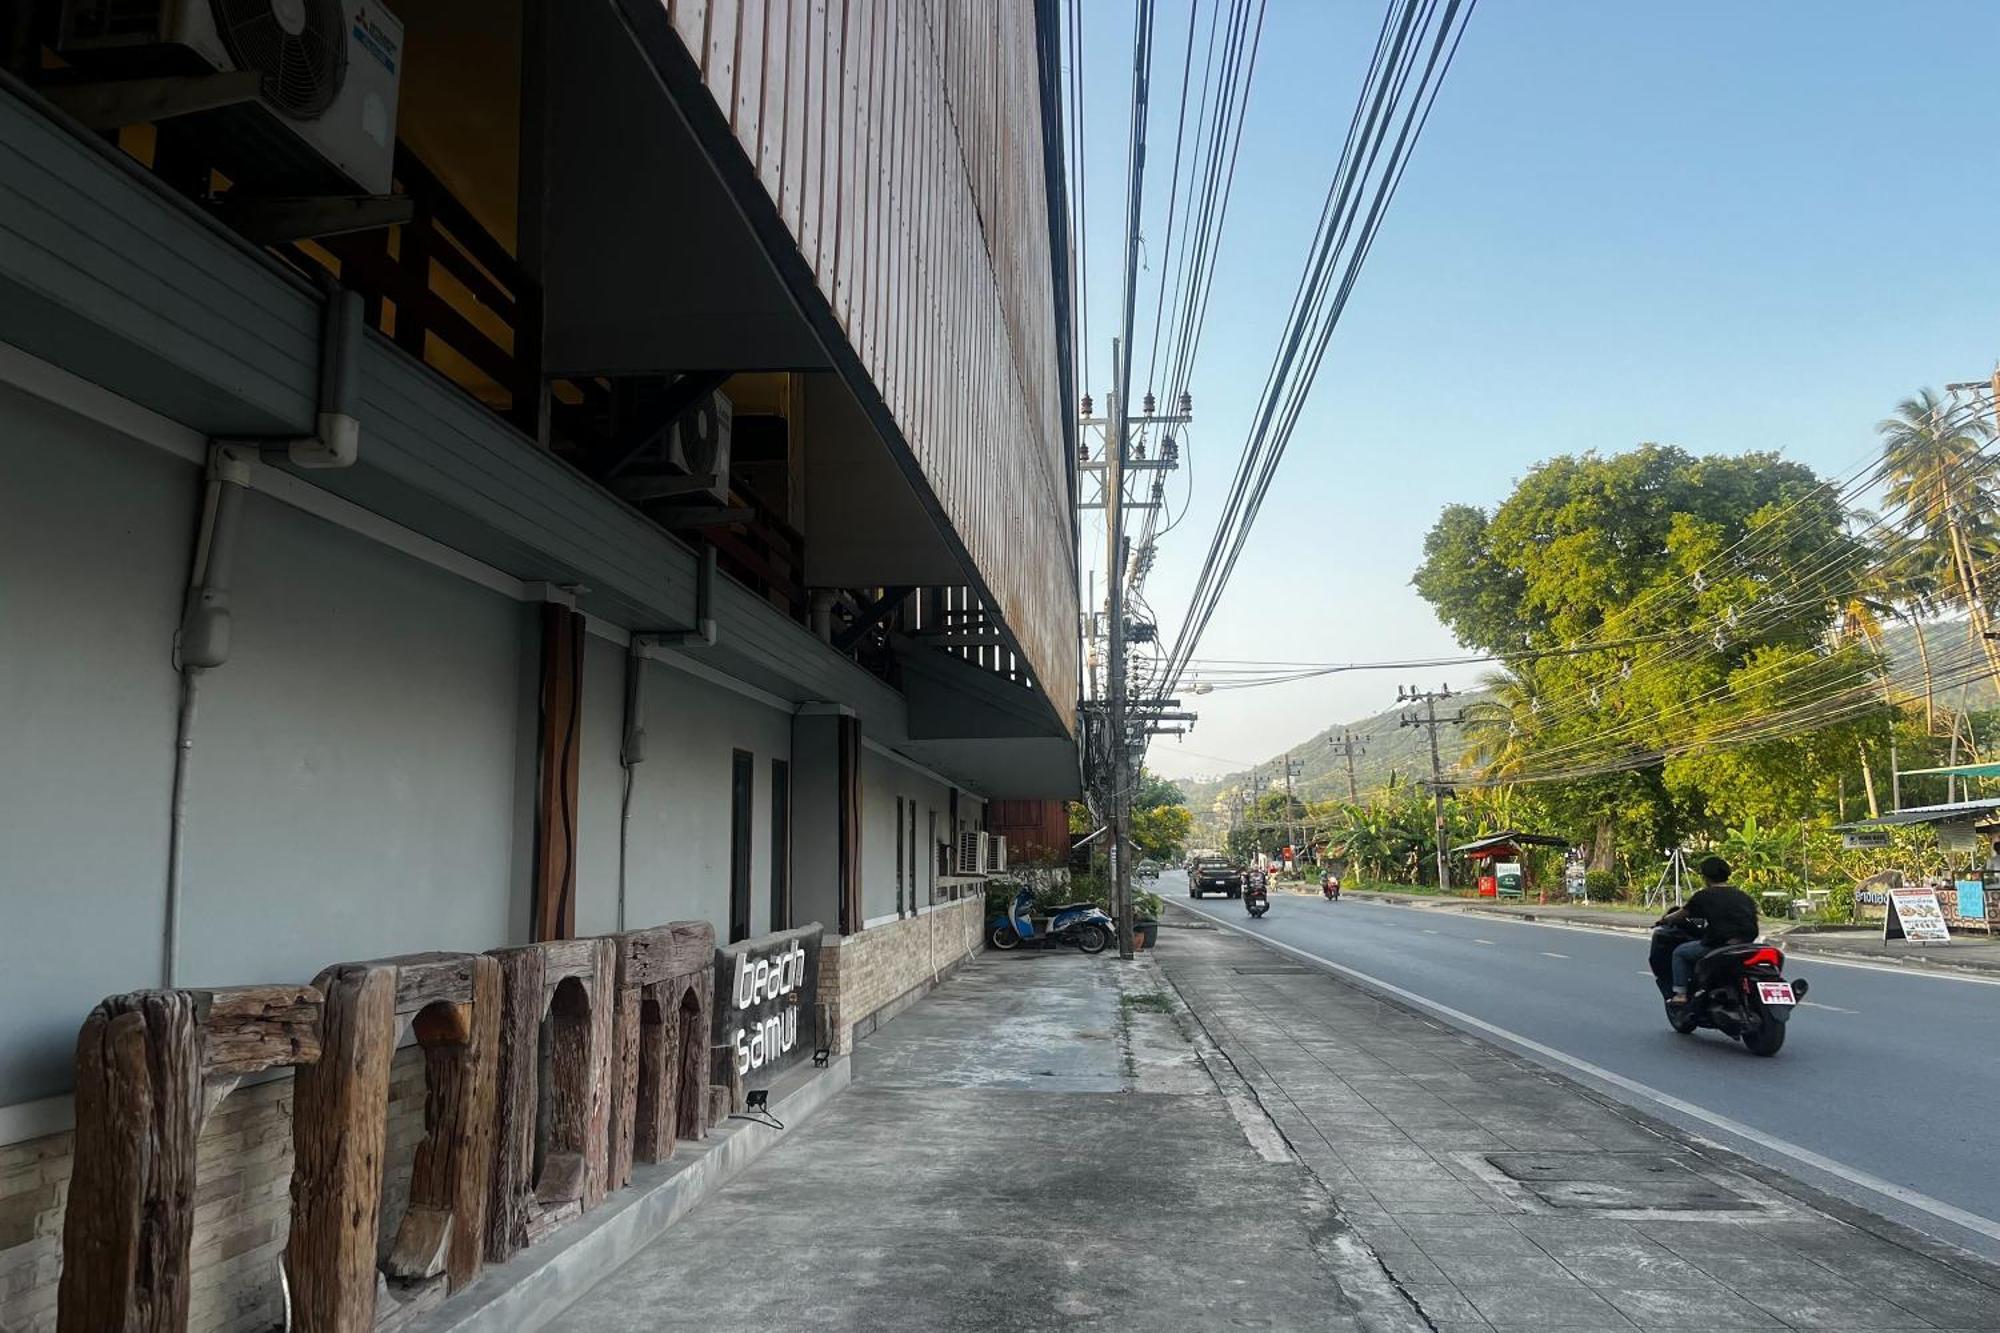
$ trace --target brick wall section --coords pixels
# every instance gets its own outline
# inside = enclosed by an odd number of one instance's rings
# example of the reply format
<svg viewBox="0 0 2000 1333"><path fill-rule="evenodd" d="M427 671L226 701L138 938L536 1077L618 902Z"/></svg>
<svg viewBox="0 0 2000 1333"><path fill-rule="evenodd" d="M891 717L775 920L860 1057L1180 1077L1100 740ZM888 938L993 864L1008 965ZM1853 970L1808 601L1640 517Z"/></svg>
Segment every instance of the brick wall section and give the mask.
<svg viewBox="0 0 2000 1333"><path fill-rule="evenodd" d="M832 1031L830 1045L836 1055L853 1050L854 1027L928 984L983 948L984 896L975 894L957 902L941 904L923 914L872 927L852 936L827 936L822 945L819 980L820 1003L826 1007Z"/></svg>
<svg viewBox="0 0 2000 1333"><path fill-rule="evenodd" d="M284 1310L277 1266L288 1233L292 1161L292 1079L288 1070L282 1077L231 1091L207 1118L197 1145L196 1207L190 1257L190 1333L263 1333L282 1324ZM62 1226L73 1155L73 1133L65 1132L0 1147L0 1333L51 1333L55 1326ZM415 1147L422 1134L423 1062L420 1047L400 1049L392 1066L388 1159L382 1214L384 1236L391 1240L406 1203Z"/></svg>

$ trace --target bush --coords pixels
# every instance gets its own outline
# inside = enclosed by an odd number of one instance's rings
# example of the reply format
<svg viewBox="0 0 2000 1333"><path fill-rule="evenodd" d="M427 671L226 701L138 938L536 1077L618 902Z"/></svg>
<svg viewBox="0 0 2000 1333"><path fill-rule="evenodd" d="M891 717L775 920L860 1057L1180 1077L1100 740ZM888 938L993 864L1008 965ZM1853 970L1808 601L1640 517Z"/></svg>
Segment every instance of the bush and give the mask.
<svg viewBox="0 0 2000 1333"><path fill-rule="evenodd" d="M1855 909L1855 886L1851 883L1840 883L1829 887L1827 900L1821 918L1833 922L1847 922L1853 920Z"/></svg>
<svg viewBox="0 0 2000 1333"><path fill-rule="evenodd" d="M1615 873L1609 870L1595 869L1586 872L1585 880L1586 896L1593 901L1611 902L1621 900L1621 886Z"/></svg>

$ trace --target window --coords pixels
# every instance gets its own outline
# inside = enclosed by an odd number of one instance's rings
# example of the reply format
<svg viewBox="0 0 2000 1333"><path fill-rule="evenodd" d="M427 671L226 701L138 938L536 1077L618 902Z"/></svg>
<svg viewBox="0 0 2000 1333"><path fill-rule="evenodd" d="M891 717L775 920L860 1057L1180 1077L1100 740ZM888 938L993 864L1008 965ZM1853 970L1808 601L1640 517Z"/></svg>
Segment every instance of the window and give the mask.
<svg viewBox="0 0 2000 1333"><path fill-rule="evenodd" d="M896 823L894 837L896 864L895 876L896 896L896 912L899 919L905 912L905 868L903 846L903 834L905 810L905 803L899 796L896 800Z"/></svg>
<svg viewBox="0 0 2000 1333"><path fill-rule="evenodd" d="M928 813L927 832L927 846L930 850L927 881L929 892L929 901L933 906L937 901L937 812L931 809Z"/></svg>
<svg viewBox="0 0 2000 1333"><path fill-rule="evenodd" d="M735 750L733 754L731 796L730 888L729 941L734 944L751 936L751 882L754 768L754 757L749 751Z"/></svg>
<svg viewBox="0 0 2000 1333"><path fill-rule="evenodd" d="M913 916L918 912L920 904L919 893L922 877L918 869L916 835L916 804L912 800L909 804L909 815L907 831L907 852L906 863L909 869L910 888L909 893L910 912Z"/></svg>
<svg viewBox="0 0 2000 1333"><path fill-rule="evenodd" d="M771 835L770 928L773 932L790 928L792 924L790 870L790 794L788 761L774 758L771 763Z"/></svg>

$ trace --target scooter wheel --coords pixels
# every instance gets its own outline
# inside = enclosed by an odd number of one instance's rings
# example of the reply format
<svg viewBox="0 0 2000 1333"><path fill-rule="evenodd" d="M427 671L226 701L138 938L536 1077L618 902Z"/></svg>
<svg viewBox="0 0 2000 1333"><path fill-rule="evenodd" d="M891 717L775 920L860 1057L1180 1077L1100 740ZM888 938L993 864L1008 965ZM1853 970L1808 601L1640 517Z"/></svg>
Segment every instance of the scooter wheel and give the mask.
<svg viewBox="0 0 2000 1333"><path fill-rule="evenodd" d="M1076 934L1077 944L1081 951L1087 954L1097 954L1103 952L1109 945L1109 936L1102 926L1092 923L1079 927Z"/></svg>
<svg viewBox="0 0 2000 1333"><path fill-rule="evenodd" d="M1020 935L1010 926L1003 926L994 927L989 936L989 943L997 950L1011 950L1020 946L1022 942Z"/></svg>
<svg viewBox="0 0 2000 1333"><path fill-rule="evenodd" d="M1673 1030L1682 1035L1691 1035L1696 1031L1698 1024L1697 1018L1691 1011L1691 1006L1683 1006L1679 1008L1669 1005L1666 1010L1668 1021Z"/></svg>
<svg viewBox="0 0 2000 1333"><path fill-rule="evenodd" d="M1758 1028L1746 1034L1743 1039L1746 1049L1756 1056L1769 1057L1778 1053L1784 1043L1787 1025L1766 1017Z"/></svg>

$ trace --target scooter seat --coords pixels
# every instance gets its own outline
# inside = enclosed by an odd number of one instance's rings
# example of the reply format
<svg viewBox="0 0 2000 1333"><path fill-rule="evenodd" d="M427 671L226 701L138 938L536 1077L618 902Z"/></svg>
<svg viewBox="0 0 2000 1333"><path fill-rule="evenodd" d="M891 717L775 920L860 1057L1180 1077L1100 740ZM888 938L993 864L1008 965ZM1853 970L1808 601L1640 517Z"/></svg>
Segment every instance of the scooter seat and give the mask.
<svg viewBox="0 0 2000 1333"><path fill-rule="evenodd" d="M1076 902L1051 907L1045 910L1052 914L1096 907L1100 905L1090 902Z"/></svg>

